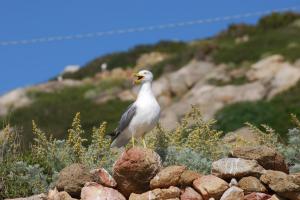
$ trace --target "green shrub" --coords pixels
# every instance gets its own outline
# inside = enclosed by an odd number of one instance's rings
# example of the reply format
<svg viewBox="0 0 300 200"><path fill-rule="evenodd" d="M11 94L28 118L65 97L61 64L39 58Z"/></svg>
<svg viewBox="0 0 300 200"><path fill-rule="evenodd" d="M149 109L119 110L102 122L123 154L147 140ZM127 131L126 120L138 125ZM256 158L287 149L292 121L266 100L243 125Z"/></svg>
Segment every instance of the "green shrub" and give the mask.
<svg viewBox="0 0 300 200"><path fill-rule="evenodd" d="M261 18L258 23L258 28L265 29L263 30L271 29L275 29L284 27L290 24L296 20L296 19L300 19L300 14L291 12L286 12L284 13L273 13L264 17Z"/></svg>

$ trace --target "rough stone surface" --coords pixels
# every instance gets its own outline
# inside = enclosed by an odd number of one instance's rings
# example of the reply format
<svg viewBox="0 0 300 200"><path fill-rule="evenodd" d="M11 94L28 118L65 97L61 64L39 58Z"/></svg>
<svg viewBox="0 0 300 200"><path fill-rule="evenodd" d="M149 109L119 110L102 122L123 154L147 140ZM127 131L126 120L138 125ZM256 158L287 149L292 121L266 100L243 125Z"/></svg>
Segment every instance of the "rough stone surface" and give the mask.
<svg viewBox="0 0 300 200"><path fill-rule="evenodd" d="M59 173L59 177L57 182L56 183L56 188L60 191L65 191L75 198L79 198L80 196L81 189L87 181L88 182L89 182L93 180L93 176L92 175L89 171L84 165L75 163L65 168Z"/></svg>
<svg viewBox="0 0 300 200"><path fill-rule="evenodd" d="M288 167L284 160L284 157L279 153L273 149L265 146L252 146L250 147L240 147L232 150L231 155L229 156L235 157L252 160L257 160L257 161L260 165L266 169L281 171L288 173Z"/></svg>
<svg viewBox="0 0 300 200"><path fill-rule="evenodd" d="M155 189L142 194L138 194L132 193L129 198L129 200L150 200L148 199L155 200L166 200L177 199L179 200L180 194L180 189L176 187L172 186L167 189Z"/></svg>
<svg viewBox="0 0 300 200"><path fill-rule="evenodd" d="M47 200L77 200L73 198L65 191L59 192L58 191L55 187L55 189L49 191L48 194Z"/></svg>
<svg viewBox="0 0 300 200"><path fill-rule="evenodd" d="M150 187L150 182L153 177L158 173L161 167L161 161L159 155L153 151L149 149L139 148L131 148L123 153L118 159L115 164L113 168L113 176L117 183L118 190L127 197L132 193L142 193L148 191Z"/></svg>
<svg viewBox="0 0 300 200"><path fill-rule="evenodd" d="M101 185L114 188L115 186L116 188L117 184L113 177L103 168L99 168L101 169L96 169L91 171L91 173L94 177L94 181L101 184Z"/></svg>
<svg viewBox="0 0 300 200"><path fill-rule="evenodd" d="M235 186L234 186L232 187L231 187L227 190L225 191L220 200L244 200L244 193L242 189Z"/></svg>
<svg viewBox="0 0 300 200"><path fill-rule="evenodd" d="M252 175L255 176L259 176L262 172L264 169L254 160L247 160L239 158L223 158L212 163L212 174L224 179L239 178Z"/></svg>
<svg viewBox="0 0 300 200"><path fill-rule="evenodd" d="M260 178L261 181L266 184L274 191L277 193L299 192L300 192L300 186L298 180L299 177L296 175L287 175L286 173L279 171L267 170Z"/></svg>
<svg viewBox="0 0 300 200"><path fill-rule="evenodd" d="M232 132L226 134L222 139L226 144L232 144L235 146L245 146L245 144L254 145L259 145L259 139L258 134L250 130L251 129L247 127L243 127L241 128L236 130Z"/></svg>
<svg viewBox="0 0 300 200"><path fill-rule="evenodd" d="M271 195L263 193L257 193L253 192L253 193L246 195L245 194L244 200L267 200L271 198Z"/></svg>
<svg viewBox="0 0 300 200"><path fill-rule="evenodd" d="M202 196L192 188L190 187L186 187L188 188L185 188L180 197L181 200L203 200Z"/></svg>
<svg viewBox="0 0 300 200"><path fill-rule="evenodd" d="M171 186L175 186L179 185L179 181L181 176L185 170L187 168L184 166L168 166L160 171L151 181L150 183L150 187L151 189L160 188L167 188Z"/></svg>
<svg viewBox="0 0 300 200"><path fill-rule="evenodd" d="M88 182L90 183L86 183L81 192L81 200L126 200L126 199L121 193L116 190L112 188L105 187L97 183L93 182Z"/></svg>
<svg viewBox="0 0 300 200"><path fill-rule="evenodd" d="M193 181L196 179L204 175L202 175L194 171L189 170L185 170L181 175L179 181L179 186L183 187L184 186L191 186L193 185Z"/></svg>
<svg viewBox="0 0 300 200"><path fill-rule="evenodd" d="M200 192L204 200L208 200L210 198L220 199L220 198L224 192L229 188L228 183L221 179L215 176L211 175L206 175L196 179L193 183L193 187L199 192Z"/></svg>
<svg viewBox="0 0 300 200"><path fill-rule="evenodd" d="M244 190L245 195L246 194L249 194L253 192L258 192L263 193L267 192L267 190L265 186L260 182L260 180L255 177L250 176L248 177L243 177L238 183L239 187Z"/></svg>

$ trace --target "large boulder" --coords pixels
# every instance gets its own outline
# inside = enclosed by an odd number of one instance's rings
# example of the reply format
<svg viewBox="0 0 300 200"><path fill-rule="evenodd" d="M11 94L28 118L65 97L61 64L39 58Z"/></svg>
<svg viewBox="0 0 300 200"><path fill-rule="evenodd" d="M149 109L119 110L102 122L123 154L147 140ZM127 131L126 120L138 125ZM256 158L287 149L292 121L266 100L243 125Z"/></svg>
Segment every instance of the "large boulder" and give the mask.
<svg viewBox="0 0 300 200"><path fill-rule="evenodd" d="M245 195L246 194L249 194L253 192L258 192L263 193L267 192L267 190L265 186L260 182L260 180L255 177L250 176L248 177L243 177L238 183L239 187L244 190Z"/></svg>
<svg viewBox="0 0 300 200"><path fill-rule="evenodd" d="M221 159L216 161L212 163L212 174L221 178L227 179L236 178L240 178L246 176L260 176L264 169L254 160L247 160L239 158L223 158Z"/></svg>
<svg viewBox="0 0 300 200"><path fill-rule="evenodd" d="M229 156L233 157L247 159L252 160L256 160L260 165L266 169L281 171L288 173L288 168L287 164L286 164L283 156L275 150L266 146L253 146L249 147L240 147L233 149Z"/></svg>
<svg viewBox="0 0 300 200"><path fill-rule="evenodd" d="M93 176L90 172L88 168L81 164L75 163L63 169L59 174L58 180L57 180L56 184L56 188L60 191L65 191L75 198L79 198L80 196L81 190L85 183L89 182L93 180Z"/></svg>
<svg viewBox="0 0 300 200"><path fill-rule="evenodd" d="M188 188L185 188L180 197L181 200L203 200L202 196L192 188L190 187L186 187Z"/></svg>
<svg viewBox="0 0 300 200"><path fill-rule="evenodd" d="M138 194L132 193L129 198L129 200L166 200L177 199L179 200L180 194L180 189L176 187L172 186L166 189L158 189L158 188L144 193L142 194Z"/></svg>
<svg viewBox="0 0 300 200"><path fill-rule="evenodd" d="M220 200L244 200L244 193L242 189L235 186L234 186L232 187L231 187L223 193L223 194Z"/></svg>
<svg viewBox="0 0 300 200"><path fill-rule="evenodd" d="M160 171L161 165L161 160L158 154L153 151L149 149L141 148L135 147L137 148L132 148L124 152L118 159L115 164L113 168L113 176L117 183L117 187L121 193L128 197L132 193L137 193L139 194L148 191L150 188L150 182L153 177Z"/></svg>
<svg viewBox="0 0 300 200"><path fill-rule="evenodd" d="M289 175L283 172L279 171L267 170L260 178L261 181L267 185L268 185L268 187L281 196L293 200L300 200L300 173L296 174L293 174Z"/></svg>
<svg viewBox="0 0 300 200"><path fill-rule="evenodd" d="M90 183L86 183L81 192L81 200L126 200L126 199L121 193L114 189L113 188L105 187L97 183L93 182L88 182Z"/></svg>
<svg viewBox="0 0 300 200"><path fill-rule="evenodd" d="M202 176L202 175L194 171L188 170L187 171L185 166L168 166L160 171L151 181L150 183L150 187L151 189L160 188L167 188L171 186L178 186L183 187L188 186L192 186L194 180Z"/></svg>
<svg viewBox="0 0 300 200"><path fill-rule="evenodd" d="M194 188L199 192L200 192L204 200L207 200L211 198L216 198L214 199L219 200L224 192L229 188L229 187L228 183L221 179L215 176L211 175L206 175L194 180L193 185Z"/></svg>
<svg viewBox="0 0 300 200"><path fill-rule="evenodd" d="M185 166L168 166L160 171L151 181L150 183L150 187L151 189L160 188L167 188L171 186L177 186L179 182L179 180L186 168Z"/></svg>

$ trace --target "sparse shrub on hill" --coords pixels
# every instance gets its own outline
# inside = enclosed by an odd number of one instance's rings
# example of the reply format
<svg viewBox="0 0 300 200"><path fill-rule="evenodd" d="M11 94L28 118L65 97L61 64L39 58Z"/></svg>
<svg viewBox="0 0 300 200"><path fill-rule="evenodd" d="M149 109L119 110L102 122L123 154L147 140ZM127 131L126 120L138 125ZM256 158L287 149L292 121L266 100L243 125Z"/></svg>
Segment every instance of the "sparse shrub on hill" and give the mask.
<svg viewBox="0 0 300 200"><path fill-rule="evenodd" d="M265 30L270 29L275 29L283 27L288 25L295 21L296 19L300 19L300 14L292 12L286 12L284 13L273 13L264 17L261 18L258 23L258 28L261 28Z"/></svg>

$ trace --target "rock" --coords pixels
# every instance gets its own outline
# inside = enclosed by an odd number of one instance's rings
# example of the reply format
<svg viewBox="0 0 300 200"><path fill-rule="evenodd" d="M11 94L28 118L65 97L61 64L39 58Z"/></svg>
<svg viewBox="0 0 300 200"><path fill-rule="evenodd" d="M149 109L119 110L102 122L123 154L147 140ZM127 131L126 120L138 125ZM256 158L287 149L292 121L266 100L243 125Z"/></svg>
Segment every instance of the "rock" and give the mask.
<svg viewBox="0 0 300 200"><path fill-rule="evenodd" d="M140 148L136 147L137 148L132 148L124 152L118 159L115 164L113 168L113 176L117 183L119 191L127 197L132 193L142 193L147 191L150 187L150 182L153 177L158 173L161 167L161 160L158 154L153 151L149 149Z"/></svg>
<svg viewBox="0 0 300 200"><path fill-rule="evenodd" d="M245 194L249 194L253 192L255 192L266 193L267 191L266 187L260 182L260 180L255 177L250 176L248 177L243 177L238 183L238 184L241 189L243 189Z"/></svg>
<svg viewBox="0 0 300 200"><path fill-rule="evenodd" d="M246 195L245 194L244 200L267 200L271 198L271 195L263 193L257 193L253 192L253 193Z"/></svg>
<svg viewBox="0 0 300 200"><path fill-rule="evenodd" d="M64 191L60 192L57 192L59 191L55 188L54 190L50 190L48 193L48 195L47 200L77 200L73 198L66 192Z"/></svg>
<svg viewBox="0 0 300 200"><path fill-rule="evenodd" d="M179 180L186 168L185 166L168 166L160 171L151 181L150 183L150 187L151 189L160 188L167 188L171 186L178 186L179 184Z"/></svg>
<svg viewBox="0 0 300 200"><path fill-rule="evenodd" d="M121 193L114 189L113 188L105 187L101 185L94 182L88 182L90 183L86 183L81 192L81 200L126 200L126 199Z"/></svg>
<svg viewBox="0 0 300 200"><path fill-rule="evenodd" d="M184 96L174 103L163 110L160 120L163 127L170 128L175 128L178 121L191 109L190 105L196 105L200 108L202 116L206 120L213 118L216 112L220 109L229 104L235 103L243 101L256 101L261 99L265 97L267 90L263 84L259 82L255 82L242 85L228 85L220 87L204 84L200 81L195 84Z"/></svg>
<svg viewBox="0 0 300 200"><path fill-rule="evenodd" d="M267 170L260 178L261 181L266 184L274 191L279 194L279 193L294 192L300 192L300 183L298 179L300 176L296 175L287 175L286 173L279 171Z"/></svg>
<svg viewBox="0 0 300 200"><path fill-rule="evenodd" d="M46 195L44 194L37 194L39 195L34 195L29 197L21 198L7 199L4 200L48 200Z"/></svg>
<svg viewBox="0 0 300 200"><path fill-rule="evenodd" d="M238 186L238 183L236 179L234 178L232 178L229 184L229 187L236 186Z"/></svg>
<svg viewBox="0 0 300 200"><path fill-rule="evenodd" d="M19 88L14 90L13 90L1 96L0 97L0 116L5 116L9 111L26 106L30 105L32 102L32 100L28 97L26 88Z"/></svg>
<svg viewBox="0 0 300 200"><path fill-rule="evenodd" d="M283 197L285 197L292 200L300 200L300 173L288 175L283 172L279 171L267 170L260 178L261 181L269 186L270 190L271 189L279 195Z"/></svg>
<svg viewBox="0 0 300 200"><path fill-rule="evenodd" d="M225 191L220 200L244 200L244 193L242 189L235 186L234 186L232 187L231 187L227 190Z"/></svg>
<svg viewBox="0 0 300 200"><path fill-rule="evenodd" d="M179 200L180 194L180 189L176 187L172 186L167 189L155 189L142 194L138 194L132 193L129 198L129 200L166 200L177 199Z"/></svg>
<svg viewBox="0 0 300 200"><path fill-rule="evenodd" d="M91 171L90 173L94 176L94 181L104 186L111 187L113 188L117 186L117 184L113 177L103 168L99 168L101 169L96 169Z"/></svg>
<svg viewBox="0 0 300 200"><path fill-rule="evenodd" d="M282 171L286 173L288 173L289 172L287 164L286 164L283 156L275 150L271 148L264 146L253 146L249 147L243 147L237 148L232 151L230 156L233 157L244 158L242 159L256 160L260 165L266 169L271 170Z"/></svg>
<svg viewBox="0 0 300 200"><path fill-rule="evenodd" d="M194 171L189 170L185 170L181 175L178 184L179 182L179 186L183 187L184 186L191 186L193 185L193 181L196 179L204 175L202 175Z"/></svg>
<svg viewBox="0 0 300 200"><path fill-rule="evenodd" d="M209 62L201 62L194 60L191 61L191 62L177 71L172 73L168 76L171 90L171 92L177 95L177 96L181 96L187 92L189 88L191 88L194 84L200 80L201 80L210 72L215 68L214 64Z"/></svg>
<svg viewBox="0 0 300 200"><path fill-rule="evenodd" d="M252 65L250 70L248 71L246 75L249 80L252 81L257 80L261 80L265 82L270 81L282 67L282 65L284 62L284 58L280 55L273 55L263 59Z"/></svg>
<svg viewBox="0 0 300 200"><path fill-rule="evenodd" d="M58 191L65 191L75 198L80 198L81 188L86 184L84 183L89 182L93 180L93 176L85 166L81 164L75 163L63 169L59 174L59 175L58 179L56 183L56 187Z"/></svg>
<svg viewBox="0 0 300 200"><path fill-rule="evenodd" d="M243 127L241 128L236 130L232 132L226 134L222 139L225 143L236 147L237 146L254 145L256 146L259 145L259 137L257 133L255 133L252 131L247 127Z"/></svg>
<svg viewBox="0 0 300 200"><path fill-rule="evenodd" d="M202 196L192 188L191 187L187 187L187 189L186 187L180 197L181 200L203 200Z"/></svg>
<svg viewBox="0 0 300 200"><path fill-rule="evenodd" d="M247 160L239 158L223 158L221 159L216 161L212 163L212 174L221 178L227 179L236 178L240 178L246 176L252 176L250 175L256 176L260 176L264 169L254 160Z"/></svg>
<svg viewBox="0 0 300 200"><path fill-rule="evenodd" d="M211 175L206 175L194 180L193 185L193 186L196 190L196 191L200 192L204 200L208 200L210 198L215 198L216 200L220 199L220 198L224 192L228 189L228 183L221 179L215 176Z"/></svg>

